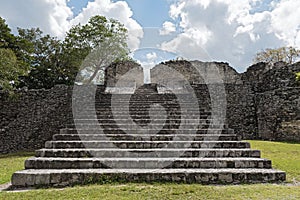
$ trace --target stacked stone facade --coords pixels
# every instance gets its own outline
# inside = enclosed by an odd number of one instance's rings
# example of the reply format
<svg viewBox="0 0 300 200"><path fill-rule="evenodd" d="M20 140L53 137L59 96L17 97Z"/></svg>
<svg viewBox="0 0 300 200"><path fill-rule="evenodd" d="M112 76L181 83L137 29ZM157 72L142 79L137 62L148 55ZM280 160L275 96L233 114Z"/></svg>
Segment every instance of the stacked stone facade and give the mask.
<svg viewBox="0 0 300 200"><path fill-rule="evenodd" d="M226 120L230 127L240 136L244 139L287 140L300 141L299 123L300 119L300 84L295 81L295 73L300 71L300 62L289 66L283 63L279 63L272 67L262 63L251 66L245 73L239 74L231 67L226 63L208 63L196 61L191 62L185 61L172 61L163 64L174 69L180 73L188 80L195 91L198 90L202 92L199 98L210 107L210 96L207 83L200 78L202 76L209 76L208 70L211 65L217 66L218 70L221 75L223 84L226 92ZM53 135L58 133L60 129L73 122L72 121L72 87L59 85L47 90L18 90L18 99L12 100L4 93L0 93L0 153L6 153L19 151L39 149L44 146L44 142L51 139ZM122 67L116 65L106 70L106 86L111 83L115 84L118 76L120 76L130 69L137 68L139 72L140 67L133 63L128 62ZM195 63L199 65L203 66L200 76L191 67L191 63ZM155 68L151 70L152 80L159 72ZM99 86L103 91L105 86ZM124 70L119 72L119 68ZM144 80L142 77L138 80ZM208 84L215 84L211 82Z"/></svg>

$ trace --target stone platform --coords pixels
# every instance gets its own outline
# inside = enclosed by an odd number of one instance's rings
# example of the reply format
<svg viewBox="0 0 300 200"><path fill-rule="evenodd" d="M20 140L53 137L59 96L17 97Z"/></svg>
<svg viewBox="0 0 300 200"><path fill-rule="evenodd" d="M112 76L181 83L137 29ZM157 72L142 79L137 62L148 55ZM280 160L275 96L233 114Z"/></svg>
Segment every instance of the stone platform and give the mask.
<svg viewBox="0 0 300 200"><path fill-rule="evenodd" d="M130 94L114 94L98 93L95 104L82 107L80 114L74 119L74 123L69 125L53 136L53 140L46 143L44 148L36 151L36 156L25 161L25 170L14 173L12 177L12 187L70 186L74 184L101 183L116 181L121 182L165 182L217 184L264 183L285 181L286 173L272 168L271 160L260 158L260 151L250 149L250 144L241 140L227 124L214 122L209 105L203 105L198 97L198 112L194 111L194 102L189 98L182 98L181 103L173 94L158 94L156 85L144 85L136 90L135 94L128 96ZM93 108L97 109L95 113L91 112ZM113 97L117 101L112 101Z"/></svg>

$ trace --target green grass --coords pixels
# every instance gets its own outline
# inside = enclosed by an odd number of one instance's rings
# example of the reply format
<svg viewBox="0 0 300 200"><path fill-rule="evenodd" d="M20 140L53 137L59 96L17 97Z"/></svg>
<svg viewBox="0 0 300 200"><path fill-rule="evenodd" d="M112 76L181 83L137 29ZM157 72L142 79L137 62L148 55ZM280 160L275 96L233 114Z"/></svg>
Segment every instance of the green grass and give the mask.
<svg viewBox="0 0 300 200"><path fill-rule="evenodd" d="M300 182L300 144L298 143L273 142L263 141L249 141L251 144L251 148L261 150L262 154L261 158L267 158L271 160L272 160L273 169L274 168L279 169L287 172L287 181L290 182L296 182L294 181Z"/></svg>
<svg viewBox="0 0 300 200"><path fill-rule="evenodd" d="M0 199L42 199L52 200L84 199L91 199L112 200L116 199L121 200L160 199L158 200L171 199L181 200L196 199L214 199L220 199L224 200L228 199L232 200L233 199L241 200L248 199L258 199L256 200L267 199L290 200L295 199L295 200L300 198L300 186L288 186L263 184L234 186L205 186L194 184L190 185L184 184L127 184L123 185L113 184L108 184L104 185L94 185L81 187L77 186L72 188L66 188L62 190L57 189L37 190L26 192L13 193L3 192L0 193Z"/></svg>
<svg viewBox="0 0 300 200"><path fill-rule="evenodd" d="M276 199L281 200L300 199L300 184L296 185L292 184L263 184L241 185L217 186L207 186L196 184L161 184L157 183L153 184L131 184L110 184L98 185L78 186L61 189L42 189L23 192L0 192L0 199L53 199L57 200L62 199L116 199L120 200L125 199L131 200L144 199L202 199L242 199ZM250 141L252 149L258 149L262 151L262 157L271 159L275 168L286 171L287 173L288 182L300 182L300 144L284 143L278 142L254 141ZM24 153L5 156L0 156L0 179L2 182L9 181L11 176L14 171L19 170L23 168L24 160L32 155L32 153Z"/></svg>
<svg viewBox="0 0 300 200"><path fill-rule="evenodd" d="M11 178L11 176L14 172L19 170L24 169L24 161L29 157L31 157L35 154L31 152L21 152L23 153L19 153L4 155L0 155L0 184L3 184L9 182Z"/></svg>

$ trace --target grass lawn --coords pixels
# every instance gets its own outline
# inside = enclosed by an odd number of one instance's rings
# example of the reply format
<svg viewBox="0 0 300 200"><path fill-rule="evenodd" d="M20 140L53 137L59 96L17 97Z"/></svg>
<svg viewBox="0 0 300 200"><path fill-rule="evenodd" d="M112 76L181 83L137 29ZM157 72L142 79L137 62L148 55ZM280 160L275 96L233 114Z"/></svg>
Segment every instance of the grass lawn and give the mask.
<svg viewBox="0 0 300 200"><path fill-rule="evenodd" d="M3 184L9 182L11 178L11 176L14 172L19 170L24 169L24 161L28 158L33 156L35 154L31 152L21 152L23 153L18 153L6 155L0 155L0 184Z"/></svg>
<svg viewBox="0 0 300 200"><path fill-rule="evenodd" d="M272 159L274 168L287 171L288 184L263 184L241 185L217 186L205 186L197 184L161 184L157 183L153 184L111 184L82 186L78 186L61 189L42 189L24 192L0 192L0 199L62 199L126 199L130 200L141 199L220 199L260 199L276 199L281 200L300 199L300 184L295 185L296 182L300 182L300 144L296 144L276 142L254 141L249 141L253 149L258 149L262 151L262 157ZM0 156L0 179L2 183L9 181L13 172L23 168L24 161L27 157L32 155L32 153L23 153L21 154L15 154L7 156Z"/></svg>
<svg viewBox="0 0 300 200"><path fill-rule="evenodd" d="M300 182L300 144L298 143L289 143L279 142L257 141L249 141L251 144L251 148L261 150L262 156L260 157L269 159L273 161L272 162L273 168L279 169L287 172L287 181L290 182Z"/></svg>

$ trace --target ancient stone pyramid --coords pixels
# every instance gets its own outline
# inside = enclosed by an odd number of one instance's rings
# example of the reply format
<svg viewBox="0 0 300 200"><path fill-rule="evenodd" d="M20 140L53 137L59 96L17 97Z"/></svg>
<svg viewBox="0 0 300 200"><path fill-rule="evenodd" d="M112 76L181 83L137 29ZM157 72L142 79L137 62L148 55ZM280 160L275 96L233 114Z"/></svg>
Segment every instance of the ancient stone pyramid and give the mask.
<svg viewBox="0 0 300 200"><path fill-rule="evenodd" d="M158 94L156 85L144 85L136 90L135 94L106 94L103 88L97 89L97 96L95 105L86 105L82 110L88 112L82 112L80 116L74 119L74 124L69 125L53 136L53 140L47 142L44 149L37 150L35 157L26 160L25 165L26 169L15 173L12 178L12 186L17 187L64 186L89 183L117 181L124 182L176 182L210 184L221 184L260 183L285 181L285 173L281 171L272 169L271 161L260 157L260 151L250 149L249 143L241 140L228 125L220 125L212 123L211 112L207 107L199 106L199 116L192 115L190 99L183 96L184 101L179 104L175 96L171 94ZM189 123L182 126L182 111L183 103ZM123 103L127 101L130 97L129 110L130 118ZM96 121L94 115L89 112L90 106L94 106L96 110ZM202 92L195 89L197 94ZM112 97L116 100L112 104ZM132 121L139 126L132 125Z"/></svg>

